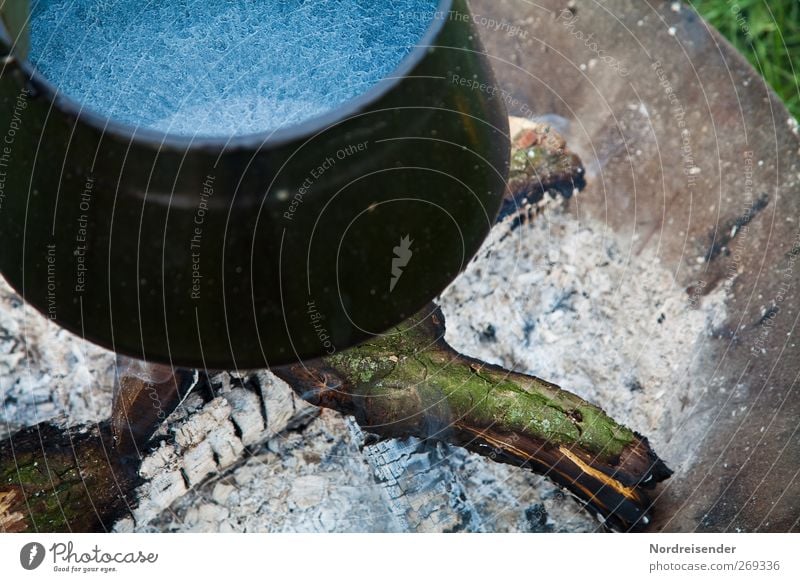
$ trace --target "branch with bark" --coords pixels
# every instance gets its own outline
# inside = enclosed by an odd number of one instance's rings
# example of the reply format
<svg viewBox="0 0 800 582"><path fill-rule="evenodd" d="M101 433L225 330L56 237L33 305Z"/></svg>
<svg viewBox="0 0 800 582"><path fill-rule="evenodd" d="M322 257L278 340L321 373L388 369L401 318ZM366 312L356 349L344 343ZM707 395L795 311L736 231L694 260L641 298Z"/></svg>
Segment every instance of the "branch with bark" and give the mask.
<svg viewBox="0 0 800 582"><path fill-rule="evenodd" d="M612 529L622 530L640 529L649 523L650 503L645 491L669 476L670 471L651 449L646 439L610 418L602 410L575 395L541 379L494 366L456 352L444 340L444 316L433 304L384 335L341 354L272 370L308 402L353 416L364 430L384 438L414 437L439 440L466 448L497 461L509 463L544 474L569 490Z"/></svg>

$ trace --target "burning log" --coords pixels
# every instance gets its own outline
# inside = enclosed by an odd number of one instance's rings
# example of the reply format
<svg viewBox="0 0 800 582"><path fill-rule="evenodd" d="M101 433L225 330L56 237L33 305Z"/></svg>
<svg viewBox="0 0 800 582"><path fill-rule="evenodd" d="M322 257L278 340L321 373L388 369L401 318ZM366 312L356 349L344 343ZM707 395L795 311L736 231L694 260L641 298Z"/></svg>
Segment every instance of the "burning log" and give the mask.
<svg viewBox="0 0 800 582"><path fill-rule="evenodd" d="M0 532L73 532L108 531L116 520L127 512L134 501L132 493L139 480L137 459L118 454L115 449L109 424L103 423L93 427L62 428L49 424L42 424L22 430L0 444Z"/></svg>

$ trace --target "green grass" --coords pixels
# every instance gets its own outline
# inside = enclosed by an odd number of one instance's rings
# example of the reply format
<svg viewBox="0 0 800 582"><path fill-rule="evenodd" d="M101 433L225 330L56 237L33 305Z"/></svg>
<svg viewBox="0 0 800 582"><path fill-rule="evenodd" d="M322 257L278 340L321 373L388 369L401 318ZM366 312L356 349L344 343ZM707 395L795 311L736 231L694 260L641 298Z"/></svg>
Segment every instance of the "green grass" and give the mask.
<svg viewBox="0 0 800 582"><path fill-rule="evenodd" d="M775 90L795 117L800 119L800 0L688 0L693 6L700 13L741 51Z"/></svg>

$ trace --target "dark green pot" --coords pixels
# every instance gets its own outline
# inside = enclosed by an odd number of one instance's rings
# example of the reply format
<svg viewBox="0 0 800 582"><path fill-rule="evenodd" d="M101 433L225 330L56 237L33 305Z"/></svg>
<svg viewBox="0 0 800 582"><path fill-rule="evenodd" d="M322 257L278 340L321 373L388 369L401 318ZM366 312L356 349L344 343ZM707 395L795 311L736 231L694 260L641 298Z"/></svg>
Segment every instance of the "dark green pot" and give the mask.
<svg viewBox="0 0 800 582"><path fill-rule="evenodd" d="M509 154L507 116L464 0L441 1L441 11L417 49L405 59L393 77L327 115L276 133L221 139L193 139L134 129L77 108L75 102L55 95L52 87L21 58L6 58L0 80L0 224L0 270L24 298L56 322L94 342L126 355L177 365L227 369L265 367L342 350L401 321L439 294L474 255L493 222L503 195ZM7 55L10 37L4 29L1 45ZM459 83L461 78L487 85L473 88ZM403 238L413 241L407 254Z"/></svg>

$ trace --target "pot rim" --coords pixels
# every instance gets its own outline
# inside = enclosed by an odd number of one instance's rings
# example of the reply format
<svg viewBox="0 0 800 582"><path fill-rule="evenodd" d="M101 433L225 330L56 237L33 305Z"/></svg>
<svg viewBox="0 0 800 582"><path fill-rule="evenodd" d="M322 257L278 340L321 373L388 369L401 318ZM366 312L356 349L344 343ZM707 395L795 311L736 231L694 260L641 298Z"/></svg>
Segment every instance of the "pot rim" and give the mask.
<svg viewBox="0 0 800 582"><path fill-rule="evenodd" d="M345 101L335 108L296 124L275 130L249 133L227 137L177 134L149 128L138 127L112 118L85 107L76 100L62 93L35 68L28 58L18 58L18 66L25 73L27 82L53 106L61 112L74 117L77 123L81 122L104 134L110 134L126 142L159 150L172 149L183 152L189 150L217 154L237 150L269 149L310 137L362 111L400 84L435 46L433 42L439 35L449 17L454 0L440 0L427 29L414 47L389 74L379 80L365 92ZM0 40L9 47L13 48L14 42L4 22L0 18Z"/></svg>

